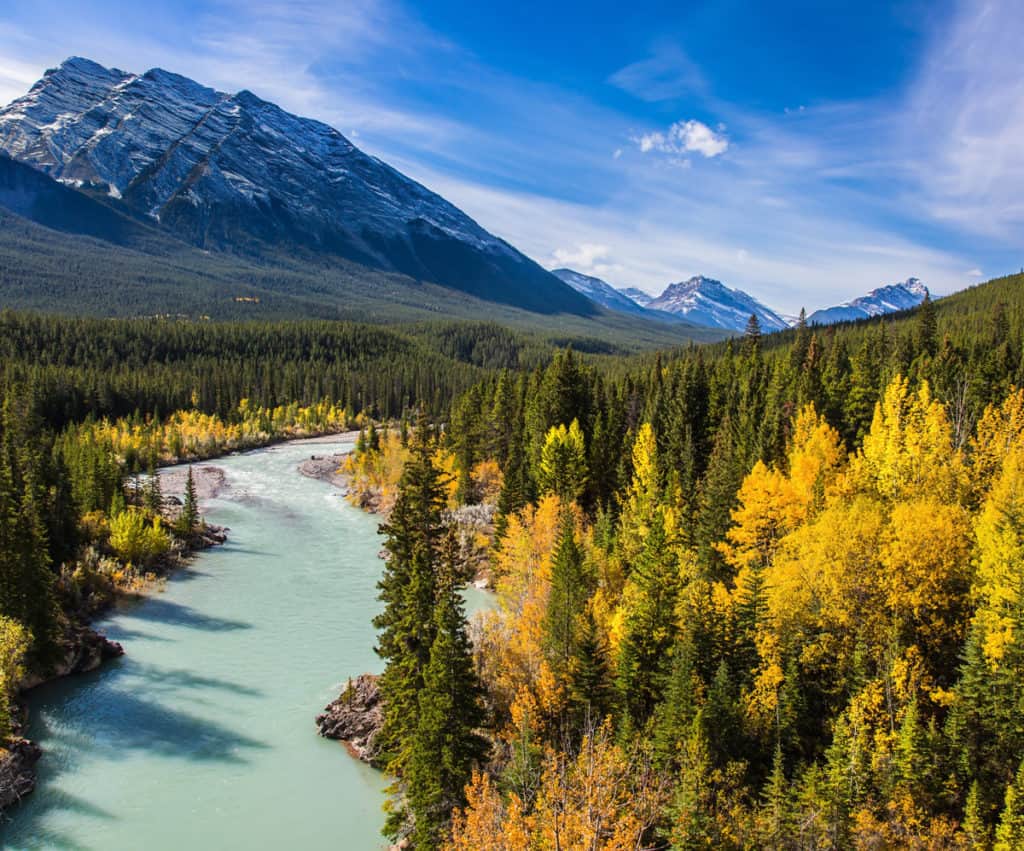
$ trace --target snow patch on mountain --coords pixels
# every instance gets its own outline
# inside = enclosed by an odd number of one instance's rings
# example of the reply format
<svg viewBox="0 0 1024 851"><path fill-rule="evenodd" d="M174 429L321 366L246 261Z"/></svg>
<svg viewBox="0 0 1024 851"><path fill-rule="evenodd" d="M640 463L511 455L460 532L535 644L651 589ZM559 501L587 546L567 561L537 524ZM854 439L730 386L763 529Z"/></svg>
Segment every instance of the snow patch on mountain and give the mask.
<svg viewBox="0 0 1024 851"><path fill-rule="evenodd" d="M638 304L602 279L586 275L566 268L552 270L552 274L591 300L611 310L639 315L647 314L645 310Z"/></svg>
<svg viewBox="0 0 1024 851"><path fill-rule="evenodd" d="M662 294L647 305L648 309L665 311L683 317L694 324L743 331L746 327L751 315L756 315L762 330L767 332L785 329L788 325L782 317L743 291L727 287L719 281L699 275L686 281L670 284Z"/></svg>
<svg viewBox="0 0 1024 851"><path fill-rule="evenodd" d="M642 307L646 307L654 300L654 296L636 287L628 287L624 288L620 288L617 290L635 303Z"/></svg>
<svg viewBox="0 0 1024 851"><path fill-rule="evenodd" d="M815 311L806 319L809 325L824 325L847 321L853 321L910 309L922 303L929 292L926 286L917 278L912 277L903 282L884 286L874 289L866 295L840 305Z"/></svg>

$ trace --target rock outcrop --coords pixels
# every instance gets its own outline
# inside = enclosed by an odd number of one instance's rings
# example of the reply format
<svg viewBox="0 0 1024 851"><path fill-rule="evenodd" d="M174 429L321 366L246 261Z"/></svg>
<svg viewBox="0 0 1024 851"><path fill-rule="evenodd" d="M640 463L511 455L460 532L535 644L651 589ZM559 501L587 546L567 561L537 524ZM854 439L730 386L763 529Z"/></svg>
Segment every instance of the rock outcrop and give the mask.
<svg viewBox="0 0 1024 851"><path fill-rule="evenodd" d="M383 722L383 709L378 684L378 676L371 674L363 674L349 682L338 698L326 707L324 712L316 717L319 735L341 741L353 756L372 766L380 768L380 752L375 740Z"/></svg>
<svg viewBox="0 0 1024 851"><path fill-rule="evenodd" d="M20 690L27 690L47 681L72 674L88 672L98 668L104 661L124 655L124 650L120 643L108 640L105 636L85 626L80 625L69 628L61 642L62 655L48 675L35 674L25 679L20 685Z"/></svg>
<svg viewBox="0 0 1024 851"><path fill-rule="evenodd" d="M6 750L0 749L0 812L18 802L26 795L32 792L35 786L36 778L34 767L41 755L41 749L31 741L19 738L9 743Z"/></svg>

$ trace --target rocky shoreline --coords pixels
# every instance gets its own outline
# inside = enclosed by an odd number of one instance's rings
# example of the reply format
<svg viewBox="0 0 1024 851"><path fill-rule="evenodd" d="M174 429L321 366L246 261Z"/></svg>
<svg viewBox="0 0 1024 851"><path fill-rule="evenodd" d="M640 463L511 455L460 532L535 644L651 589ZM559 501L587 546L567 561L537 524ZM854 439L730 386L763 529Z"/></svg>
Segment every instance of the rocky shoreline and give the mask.
<svg viewBox="0 0 1024 851"><path fill-rule="evenodd" d="M22 680L19 687L21 694L57 678L94 670L108 660L124 655L124 648L91 628L88 622L120 601L143 598L155 588L144 584L129 591L122 591L107 599L80 601L61 642L62 655L48 676L36 674ZM28 715L22 703L19 722L15 724L16 735L0 753L0 815L34 790L36 782L35 766L43 754L38 745L20 735ZM229 529L211 524L205 524L188 542L170 554L151 572L158 577L163 577L184 566L192 555L200 551L226 542ZM228 485L225 470L213 464L197 461L191 465L196 494L200 501L216 498ZM185 461L173 467L160 469L158 473L166 508L173 513L183 502L188 474ZM337 473L344 455L314 456L310 460L316 463L308 470L299 468L303 474L322 479L341 488L345 487L344 477ZM317 444L355 441L358 432L341 433L279 441L246 451L259 451L283 442Z"/></svg>
<svg viewBox="0 0 1024 851"><path fill-rule="evenodd" d="M82 604L71 614L60 643L61 656L47 674L35 673L24 678L19 684L20 695L38 686L61 677L93 671L107 661L124 655L125 651L121 644L110 640L89 626L90 620L123 599L137 599L148 595L150 588L143 586L128 592L118 592L106 599L78 601ZM0 749L0 814L33 791L36 784L36 764L42 755L42 749L29 739L18 736L9 743L6 749ZM165 576L184 565L194 553L226 542L228 529L211 524L205 524L181 547L167 556L153 571L157 576ZM220 468L202 466L193 471L199 499L213 498L224 486L226 477ZM180 505L184 494L187 472L174 470L160 476L168 507ZM15 725L17 731L23 730L28 711L19 698L21 723Z"/></svg>
<svg viewBox="0 0 1024 851"><path fill-rule="evenodd" d="M0 813L7 808L16 804L24 797L34 790L36 782L35 766L43 753L37 744L23 738L16 738L8 746L6 750L0 753Z"/></svg>
<svg viewBox="0 0 1024 851"><path fill-rule="evenodd" d="M377 675L365 673L348 683L337 699L331 702L316 719L319 736L342 742L352 756L376 768L381 768L380 751L375 741L383 722L383 707L381 701Z"/></svg>

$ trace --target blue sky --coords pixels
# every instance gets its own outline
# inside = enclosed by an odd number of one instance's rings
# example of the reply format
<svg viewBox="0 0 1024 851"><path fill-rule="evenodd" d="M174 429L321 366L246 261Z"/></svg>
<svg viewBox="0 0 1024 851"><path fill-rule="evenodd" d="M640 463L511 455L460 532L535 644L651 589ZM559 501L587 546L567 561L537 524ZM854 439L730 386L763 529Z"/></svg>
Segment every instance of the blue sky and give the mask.
<svg viewBox="0 0 1024 851"><path fill-rule="evenodd" d="M1024 262L1024 73L1019 60L1024 18L1014 0L832 3L666 2L518 3L283 0L149 0L141 5L99 0L8 0L0 10L0 102L21 95L46 69L75 54L135 72L159 65L225 90L248 89L291 110L329 122L366 149L439 192L546 266L568 265L614 282L659 292L668 282L703 273L745 289L777 309L793 312L847 300L875 286L916 275L942 294L1021 267Z"/></svg>

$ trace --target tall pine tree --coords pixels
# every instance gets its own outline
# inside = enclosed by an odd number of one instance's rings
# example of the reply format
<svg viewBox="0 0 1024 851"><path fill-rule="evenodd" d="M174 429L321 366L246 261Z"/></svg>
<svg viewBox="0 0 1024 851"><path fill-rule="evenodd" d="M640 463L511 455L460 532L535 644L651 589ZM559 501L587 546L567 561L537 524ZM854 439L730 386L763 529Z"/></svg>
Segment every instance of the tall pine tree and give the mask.
<svg viewBox="0 0 1024 851"><path fill-rule="evenodd" d="M413 848L426 850L438 847L445 833L453 809L465 805L464 788L471 778L473 769L484 759L489 748L487 741L478 732L484 721L480 686L474 666L463 605L455 577L458 546L453 534L448 533L433 619L435 635L418 697L418 710L405 771L406 798L413 822L411 837Z"/></svg>

